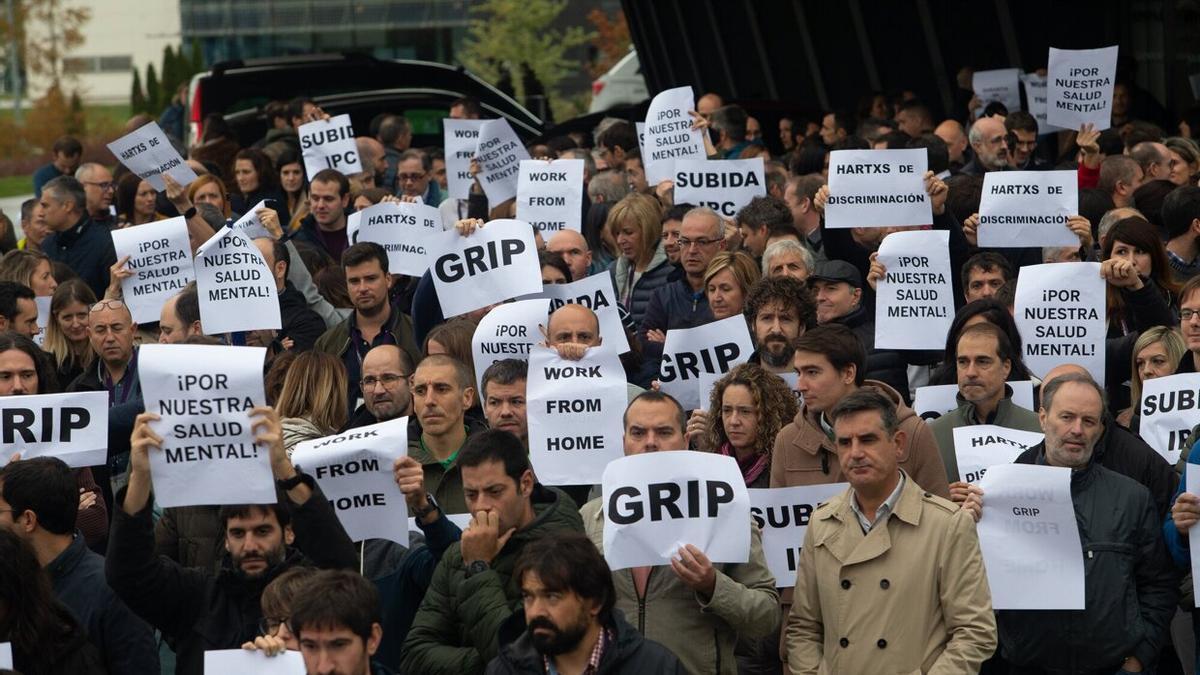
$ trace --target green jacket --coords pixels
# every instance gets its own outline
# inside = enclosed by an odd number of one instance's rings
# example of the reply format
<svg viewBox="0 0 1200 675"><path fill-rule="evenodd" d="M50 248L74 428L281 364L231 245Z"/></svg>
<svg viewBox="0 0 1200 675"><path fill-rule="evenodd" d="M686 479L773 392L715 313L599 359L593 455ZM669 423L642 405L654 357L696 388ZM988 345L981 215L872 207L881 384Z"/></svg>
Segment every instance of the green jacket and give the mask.
<svg viewBox="0 0 1200 675"><path fill-rule="evenodd" d="M459 514L468 513L464 497L461 472L456 462L451 464L449 468L444 468L436 458L421 445L421 431L419 425L410 421L408 437L408 454L422 464L426 492L432 495L445 514ZM464 417L464 423L467 428L467 439L488 428L483 421L470 417Z"/></svg>
<svg viewBox="0 0 1200 675"><path fill-rule="evenodd" d="M616 606L647 639L660 643L675 653L689 674L736 675L739 667L733 650L740 639L751 640L778 635L781 621L781 610L776 582L766 563L759 528L752 521L746 524L751 530L751 546L748 561L744 563L715 563L716 584L713 596L707 601L683 583L669 566L657 566L651 569L644 598L639 598L631 570L623 569L611 573L617 597ZM580 510L588 536L602 553L604 520L602 499L593 499Z"/></svg>
<svg viewBox="0 0 1200 675"><path fill-rule="evenodd" d="M959 472L954 446L953 429L960 427L977 425L974 405L964 400L960 394L958 398L960 406L929 423L929 427L933 433L946 470L948 483L960 481ZM1024 431L1041 432L1042 430L1038 416L1035 412L1018 406L1011 401L1011 390L1006 384L1006 396L1001 400L994 417L988 424Z"/></svg>
<svg viewBox="0 0 1200 675"><path fill-rule="evenodd" d="M498 655L498 628L522 605L520 588L511 575L517 559L526 544L552 531L567 530L583 533L583 526L580 515L571 499L558 489L535 484L532 496L535 520L513 535L490 565L489 570L467 578L459 541L452 544L441 558L404 644L400 671L425 675L461 675L482 674L488 662Z"/></svg>

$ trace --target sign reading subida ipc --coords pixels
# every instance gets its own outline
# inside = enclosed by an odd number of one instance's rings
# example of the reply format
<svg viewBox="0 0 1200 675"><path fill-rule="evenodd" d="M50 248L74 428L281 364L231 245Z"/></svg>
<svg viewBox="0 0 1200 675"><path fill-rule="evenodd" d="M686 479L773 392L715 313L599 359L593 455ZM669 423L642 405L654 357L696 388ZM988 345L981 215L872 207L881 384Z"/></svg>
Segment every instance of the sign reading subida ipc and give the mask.
<svg viewBox="0 0 1200 675"><path fill-rule="evenodd" d="M807 528L817 507L849 488L848 482L816 485L766 489L749 489L752 517L761 530L763 548L768 567L775 578L777 587L786 588L794 586L799 559Z"/></svg>
<svg viewBox="0 0 1200 675"><path fill-rule="evenodd" d="M750 536L750 499L735 459L717 454L678 450L627 456L613 461L606 467L602 481L604 520L603 542L605 557L613 570L638 566L667 564L678 549L690 544L701 550L713 562L744 562L749 558Z"/></svg>
<svg viewBox="0 0 1200 675"><path fill-rule="evenodd" d="M731 218L737 215L738 211L755 197L766 195L764 160L760 157L751 159L714 161L687 159L675 160L674 175L676 203L688 203L710 207L724 217Z"/></svg>

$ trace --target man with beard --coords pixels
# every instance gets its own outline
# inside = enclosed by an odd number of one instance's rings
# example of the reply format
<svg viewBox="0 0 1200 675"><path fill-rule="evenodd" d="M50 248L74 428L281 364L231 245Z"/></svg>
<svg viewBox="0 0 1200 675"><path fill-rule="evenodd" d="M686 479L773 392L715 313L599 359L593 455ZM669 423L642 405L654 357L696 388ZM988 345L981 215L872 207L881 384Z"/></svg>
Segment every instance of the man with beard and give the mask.
<svg viewBox="0 0 1200 675"><path fill-rule="evenodd" d="M809 325L815 323L815 307L811 293L803 281L786 276L764 278L751 288L745 303L744 313L750 326L756 349L749 362L760 364L764 369L782 376L794 374L792 357L794 341L803 334Z"/></svg>
<svg viewBox="0 0 1200 675"><path fill-rule="evenodd" d="M546 672L569 673L603 672L653 675L683 673L682 668L674 654L661 645L642 637L615 607L615 590L607 564L594 545L583 535L555 532L528 545L517 562L513 575L521 589L524 611L516 614L500 627L500 653L488 666L487 675L541 675Z"/></svg>
<svg viewBox="0 0 1200 675"><path fill-rule="evenodd" d="M962 169L961 173L974 176L982 176L985 172L1006 170L1010 168L1008 161L1007 132L1003 121L994 117L985 117L977 120L970 128L968 138L975 155Z"/></svg>
<svg viewBox="0 0 1200 675"><path fill-rule="evenodd" d="M419 357L409 316L390 303L389 294L393 277L389 274L387 253L382 246L372 242L360 242L350 247L342 254L341 261L346 277L347 288L355 310L346 320L329 329L317 340L314 349L339 356L347 370L349 393L349 412L353 413L360 395L360 381L363 360L373 347L384 344L394 345L405 351L413 362Z"/></svg>
<svg viewBox="0 0 1200 675"><path fill-rule="evenodd" d="M362 377L360 382L363 404L357 408L345 428L355 428L412 415L412 398L409 382L413 370L412 361L404 351L395 345L384 344L370 349L362 363Z"/></svg>
<svg viewBox="0 0 1200 675"><path fill-rule="evenodd" d="M356 549L312 477L296 470L284 449L278 412L264 405L251 410L248 418L258 446L268 448L270 465L279 490L287 495L274 504L222 506L220 512L227 554L218 573L199 568L185 568L154 551L150 462L149 452L160 452L163 440L149 425L160 418L155 412L138 415L131 439L129 484L117 494L105 571L108 583L136 613L161 632L175 647L178 675L202 674L205 650L234 649L255 638L262 615L259 598L264 587L283 572L299 565L354 569L357 565ZM298 540L304 551L291 547Z"/></svg>

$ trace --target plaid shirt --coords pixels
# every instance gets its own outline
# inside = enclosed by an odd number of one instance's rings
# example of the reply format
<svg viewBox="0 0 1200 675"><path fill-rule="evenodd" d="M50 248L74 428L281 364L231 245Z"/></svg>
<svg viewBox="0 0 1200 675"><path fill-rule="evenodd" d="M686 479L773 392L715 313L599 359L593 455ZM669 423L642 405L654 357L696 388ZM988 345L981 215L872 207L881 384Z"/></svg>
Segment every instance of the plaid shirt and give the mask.
<svg viewBox="0 0 1200 675"><path fill-rule="evenodd" d="M613 638L608 630L602 630L599 636L589 658L588 663L582 675L594 675L598 672L602 657L607 644ZM555 667L552 660L547 656L543 656L546 675L558 675L558 671Z"/></svg>

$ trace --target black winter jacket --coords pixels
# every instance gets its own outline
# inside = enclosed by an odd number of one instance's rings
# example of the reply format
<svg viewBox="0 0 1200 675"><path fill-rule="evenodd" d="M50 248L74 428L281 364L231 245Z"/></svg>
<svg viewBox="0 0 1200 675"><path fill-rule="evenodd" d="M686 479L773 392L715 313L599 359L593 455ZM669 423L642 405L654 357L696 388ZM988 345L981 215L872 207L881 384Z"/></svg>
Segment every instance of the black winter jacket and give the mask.
<svg viewBox="0 0 1200 675"><path fill-rule="evenodd" d="M1032 666L1063 673L1116 672L1129 655L1148 665L1154 663L1166 639L1178 592L1178 578L1161 535L1160 523L1149 491L1138 483L1093 461L1085 468L1071 473L1071 494L1084 557L1086 610L996 611L1001 655L1008 663L1018 666ZM1021 455L1017 463L1045 464L1045 446L1042 442Z"/></svg>
<svg viewBox="0 0 1200 675"><path fill-rule="evenodd" d="M114 509L106 566L107 582L135 612L164 634L176 647L178 675L202 675L204 651L236 648L257 636L261 614L260 598L263 588L281 573L293 567L307 565L325 568L357 569L357 552L328 501L310 476L300 474L313 493L304 505L290 504L296 548L288 547L285 559L258 578L249 579L233 568L228 554L219 573L200 568L185 568L167 558L155 555L153 529L149 506L135 515L129 515L120 507ZM117 504L124 504L123 488L117 495Z"/></svg>
<svg viewBox="0 0 1200 675"><path fill-rule="evenodd" d="M832 321L847 326L860 338L867 355L867 361L865 378L882 381L897 391L907 403L912 404L908 386L907 365L902 352L875 348L875 323L862 304L847 314Z"/></svg>
<svg viewBox="0 0 1200 675"><path fill-rule="evenodd" d="M281 318L281 329L278 334L278 338L290 338L294 341L293 351L310 351L327 328L321 316L309 307L304 297L289 280L278 296Z"/></svg>
<svg viewBox="0 0 1200 675"><path fill-rule="evenodd" d="M620 610L612 609L612 620L606 629L614 633L612 641L605 646L596 675L682 675L685 671L675 655L661 644L645 639L624 617ZM499 638L501 645L499 655L490 662L485 675L542 675L545 671L542 654L535 648L526 629L524 612L518 611L500 627Z"/></svg>

